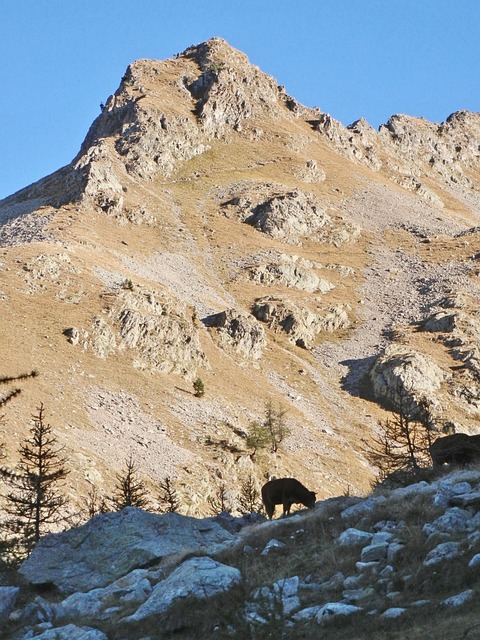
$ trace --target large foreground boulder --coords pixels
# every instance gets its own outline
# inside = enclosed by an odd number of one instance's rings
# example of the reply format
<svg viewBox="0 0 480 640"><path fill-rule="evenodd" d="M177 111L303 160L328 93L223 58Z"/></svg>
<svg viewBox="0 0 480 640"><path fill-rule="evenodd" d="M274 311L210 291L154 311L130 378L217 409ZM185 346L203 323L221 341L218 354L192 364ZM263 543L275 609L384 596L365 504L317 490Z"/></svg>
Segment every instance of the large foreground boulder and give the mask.
<svg viewBox="0 0 480 640"><path fill-rule="evenodd" d="M155 514L130 506L119 512L97 515L84 525L61 533L47 535L39 541L30 557L21 565L20 572L34 585L52 584L62 592L67 594L106 586L136 568L148 566L169 556L186 551L212 553L232 543L234 536L210 519L196 519L175 513Z"/></svg>
<svg viewBox="0 0 480 640"><path fill-rule="evenodd" d="M167 611L175 601L191 596L205 599L228 590L241 581L241 574L239 570L233 567L222 564L208 557L198 557L187 560L174 570L169 577L156 585L147 601L133 614L124 620L128 623L135 623L145 619L154 617L158 620L159 616Z"/></svg>

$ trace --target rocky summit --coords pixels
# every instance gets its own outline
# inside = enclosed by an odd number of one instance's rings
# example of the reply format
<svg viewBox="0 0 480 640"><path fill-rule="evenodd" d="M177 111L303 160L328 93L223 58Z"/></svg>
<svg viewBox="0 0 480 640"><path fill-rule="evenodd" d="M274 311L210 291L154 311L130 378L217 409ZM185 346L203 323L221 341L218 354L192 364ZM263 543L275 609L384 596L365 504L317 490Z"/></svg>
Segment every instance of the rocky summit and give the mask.
<svg viewBox="0 0 480 640"><path fill-rule="evenodd" d="M368 453L388 413L384 408L402 388L412 403L427 398L436 424L453 423L457 431L476 434L480 410L478 294L480 270L480 114L459 110L440 124L405 115L394 115L376 131L362 118L346 127L322 110L301 105L278 83L218 37L161 61L141 60L133 62L91 126L77 156L68 165L0 202L0 281L2 377L37 369L39 376L21 384L22 394L6 407L0 435L9 464L18 460L18 444L31 427L31 415L41 403L68 460L67 494L77 505L93 486L107 496L123 461L131 454L152 492L166 476L174 481L184 517L208 517L210 503L222 486L234 505L244 478L297 477L322 499L347 493L365 495L378 472ZM286 426L280 442L259 450L250 437L271 406Z"/></svg>

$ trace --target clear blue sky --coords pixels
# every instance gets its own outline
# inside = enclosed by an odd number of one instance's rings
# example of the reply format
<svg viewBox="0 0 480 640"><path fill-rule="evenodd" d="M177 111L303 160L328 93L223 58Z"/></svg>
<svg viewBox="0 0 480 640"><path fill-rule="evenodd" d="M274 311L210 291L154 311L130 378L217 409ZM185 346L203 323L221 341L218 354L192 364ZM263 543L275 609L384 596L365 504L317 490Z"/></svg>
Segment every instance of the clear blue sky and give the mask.
<svg viewBox="0 0 480 640"><path fill-rule="evenodd" d="M439 122L458 109L480 110L480 0L64 0L0 0L0 57L2 64L0 103L0 199L67 164L75 155L91 123L99 112L99 104L115 91L128 64L138 58L163 59L217 35L247 54L251 62L276 78L292 96L307 106L318 106L346 125L363 115L376 128L394 113L406 113Z"/></svg>

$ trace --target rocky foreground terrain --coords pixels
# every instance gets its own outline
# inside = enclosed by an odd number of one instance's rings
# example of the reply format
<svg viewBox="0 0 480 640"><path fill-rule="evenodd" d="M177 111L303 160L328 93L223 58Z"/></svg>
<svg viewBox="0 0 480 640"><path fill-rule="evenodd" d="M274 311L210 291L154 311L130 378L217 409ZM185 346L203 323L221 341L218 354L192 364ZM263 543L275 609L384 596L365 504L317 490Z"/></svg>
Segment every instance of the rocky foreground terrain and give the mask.
<svg viewBox="0 0 480 640"><path fill-rule="evenodd" d="M174 513L160 515L129 507L120 512L97 515L84 525L62 533L45 535L17 573L3 579L0 593L0 637L12 640L133 640L227 638L239 639L253 638L382 640L394 638L449 640L478 638L480 629L478 568L480 564L480 471L476 468L428 476L428 480L393 490L380 490L363 499L345 496L318 502L314 509L268 522L258 513L236 518L226 513L212 518L198 519Z"/></svg>
<svg viewBox="0 0 480 640"><path fill-rule="evenodd" d="M174 480L185 516L208 516L208 501L224 484L234 505L242 480L252 474L259 485L270 476L295 476L324 498L350 493L364 496L378 472L368 454L387 413L383 407L401 388L413 400L428 399L437 426L452 422L458 432L477 433L480 406L478 301L480 266L480 114L458 110L439 125L406 115L395 115L376 132L363 118L345 128L322 110L303 106L225 41L215 38L163 61L142 60L132 63L92 125L77 156L67 166L0 202L0 348L1 374L8 376L36 369L40 375L22 383L22 394L6 407L0 435L10 465L16 464L18 442L28 434L32 414L41 403L69 460L68 495L77 505L93 486L108 494L122 461L132 454L153 491L166 476ZM247 438L270 405L285 413L288 434L276 451L253 452ZM197 398L191 385L200 377L206 394Z"/></svg>

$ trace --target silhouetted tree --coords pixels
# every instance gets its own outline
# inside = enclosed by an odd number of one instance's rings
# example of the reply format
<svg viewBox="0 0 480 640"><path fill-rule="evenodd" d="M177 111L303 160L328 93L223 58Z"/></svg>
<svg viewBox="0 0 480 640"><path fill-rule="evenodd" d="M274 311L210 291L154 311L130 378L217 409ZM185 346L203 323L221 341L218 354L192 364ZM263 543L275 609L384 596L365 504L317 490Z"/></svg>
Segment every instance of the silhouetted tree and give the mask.
<svg viewBox="0 0 480 640"><path fill-rule="evenodd" d="M412 395L399 385L396 395L396 400L392 405L391 417L380 424L381 434L374 442L373 450L369 454L369 460L379 468L379 482L383 481L395 472L404 472L407 479L412 476L418 475L421 470L430 466L429 447L432 441L431 434L435 427L429 403L424 399L417 402L412 402Z"/></svg>
<svg viewBox="0 0 480 640"><path fill-rule="evenodd" d="M131 453L125 463L126 467L124 474L117 474L117 482L114 495L111 500L114 510L118 511L128 506L137 507L147 509L149 504L148 492L144 483L139 476L139 471L133 457Z"/></svg>
<svg viewBox="0 0 480 640"><path fill-rule="evenodd" d="M218 489L216 494L213 496L209 496L207 500L210 506L213 515L218 515L223 512L230 513L232 512L232 508L228 501L227 496L227 491L226 487L223 483Z"/></svg>
<svg viewBox="0 0 480 640"><path fill-rule="evenodd" d="M59 492L59 484L65 479L69 472L66 467L67 460L62 455L64 448L60 446L49 424L45 422L43 403L41 404L37 414L33 416L33 426L30 431L30 435L19 448L19 462L15 471L0 467L0 475L10 489L6 496L5 510L7 517L4 526L13 550L19 556L28 555L39 538L61 524L67 522L67 498Z"/></svg>
<svg viewBox="0 0 480 640"><path fill-rule="evenodd" d="M85 500L84 501L84 507L81 511L84 519L86 514L87 520L100 513L105 513L109 511L108 505L105 497L100 495L97 488L94 486L92 486L89 491Z"/></svg>
<svg viewBox="0 0 480 640"><path fill-rule="evenodd" d="M160 513L166 513L177 512L180 505L180 502L176 490L170 477L168 475L164 480L160 482L159 509Z"/></svg>
<svg viewBox="0 0 480 640"><path fill-rule="evenodd" d="M238 502L241 513L260 513L263 511L263 507L260 495L254 478L252 474L249 474L244 480L241 485L241 490Z"/></svg>

